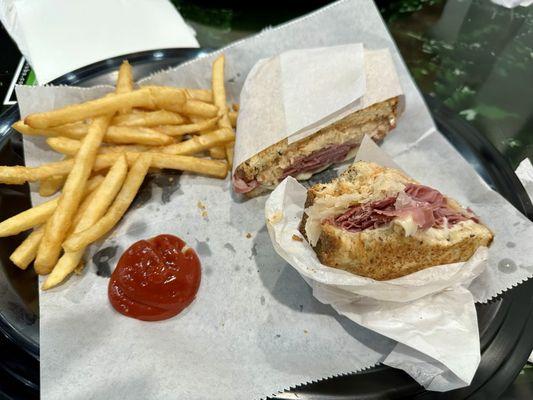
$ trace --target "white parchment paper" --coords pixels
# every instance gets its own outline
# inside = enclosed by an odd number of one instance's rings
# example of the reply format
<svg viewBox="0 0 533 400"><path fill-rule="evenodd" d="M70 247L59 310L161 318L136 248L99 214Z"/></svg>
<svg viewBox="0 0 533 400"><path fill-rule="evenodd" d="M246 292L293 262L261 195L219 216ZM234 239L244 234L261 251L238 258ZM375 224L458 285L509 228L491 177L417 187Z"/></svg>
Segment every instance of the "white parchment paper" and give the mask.
<svg viewBox="0 0 533 400"><path fill-rule="evenodd" d="M287 177L274 191L266 202L265 215L270 236L277 253L296 269L313 289L313 295L323 303L332 305L338 312L363 326L397 341L398 346L383 363L405 370L422 385L431 390L446 390L469 385L480 362L479 337L477 319L473 296L467 289L473 279L483 272L487 264L487 248L480 248L468 262L436 266L399 278L387 281L379 281L359 276L321 264L312 248L307 241L294 240L294 236L302 238L299 228L307 195L307 189L292 177ZM394 162L369 138L365 136L355 160L375 162L394 168ZM409 353L411 358L404 358Z"/></svg>
<svg viewBox="0 0 533 400"><path fill-rule="evenodd" d="M110 237L91 247L85 274L50 292L40 294L41 328L41 398L46 399L122 399L196 398L243 399L258 398L299 383L357 370L382 362L396 345L394 341L367 330L314 299L307 284L274 252L264 224L265 196L242 203L231 198L228 182L183 174L155 177L147 183L137 202ZM496 237L489 254L495 262L469 287L477 301L484 301L532 276L531 249L533 234L530 222L499 195L489 189L472 168L435 129L429 113L372 1L368 0L342 0L309 15L225 48L229 100L237 100L246 75L257 61L290 49L321 47L361 42L369 49L389 48L406 98L407 108L396 129L388 136L383 147L406 172L469 205L495 229ZM104 277L115 264L121 252L135 240L164 232L177 234L198 250L203 264L203 280L197 300L179 317L159 323L144 323L119 316L110 308L106 295L107 281ZM109 88L86 89L41 87L17 91L23 116L28 112L24 104L42 112L63 102L67 103L96 97ZM210 87L211 62L218 54L214 53L145 79L143 83ZM39 141L29 137L25 142L26 163L32 165L52 158ZM207 207L208 217L203 217L196 205L199 200ZM24 100L38 95L38 103ZM405 351L404 359L417 357Z"/></svg>
<svg viewBox="0 0 533 400"><path fill-rule="evenodd" d="M241 106L237 128L237 135L234 158L234 168L263 150L284 139L288 139L289 144L298 141L339 120L354 112L399 95L403 104L402 91L394 65L388 49L364 51L362 43L346 45L288 51L276 56L258 61L248 75L240 94Z"/></svg>

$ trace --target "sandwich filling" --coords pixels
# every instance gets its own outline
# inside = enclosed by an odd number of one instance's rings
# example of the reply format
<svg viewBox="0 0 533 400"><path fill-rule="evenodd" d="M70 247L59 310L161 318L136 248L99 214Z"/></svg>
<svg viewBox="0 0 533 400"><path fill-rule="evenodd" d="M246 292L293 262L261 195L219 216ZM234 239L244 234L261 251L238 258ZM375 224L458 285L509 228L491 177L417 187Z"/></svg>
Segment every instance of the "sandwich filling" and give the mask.
<svg viewBox="0 0 533 400"><path fill-rule="evenodd" d="M340 144L332 144L310 154L296 159L292 162L290 166L284 169L280 181L289 176L297 177L303 174L316 172L332 164L341 162L345 160L350 151L357 147L357 144L353 142L347 142ZM261 183L255 179L247 182L237 171L233 178L233 184L235 192L240 193L246 193L251 191L258 187Z"/></svg>
<svg viewBox="0 0 533 400"><path fill-rule="evenodd" d="M350 232L360 232L367 229L375 229L393 222L398 222L404 229L407 237L413 234L419 229L426 230L430 228L446 228L454 225L462 221L471 220L479 223L478 217L469 210L459 210L451 207L444 195L437 190L426 186L410 183L405 186L404 191L392 196L379 200L351 206L342 214L329 218L325 221Z"/></svg>

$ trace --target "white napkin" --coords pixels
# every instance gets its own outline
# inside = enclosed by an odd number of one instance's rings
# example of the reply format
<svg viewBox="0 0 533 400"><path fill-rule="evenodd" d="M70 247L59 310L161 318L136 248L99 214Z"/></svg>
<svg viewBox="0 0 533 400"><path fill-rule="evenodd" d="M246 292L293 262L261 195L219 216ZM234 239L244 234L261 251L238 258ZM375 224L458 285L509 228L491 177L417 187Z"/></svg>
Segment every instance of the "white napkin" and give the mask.
<svg viewBox="0 0 533 400"><path fill-rule="evenodd" d="M525 7L529 6L533 4L533 0L490 0L494 3L503 6L507 8L513 8L519 6Z"/></svg>
<svg viewBox="0 0 533 400"><path fill-rule="evenodd" d="M98 61L128 53L165 48L198 47L194 32L185 22L173 5L167 0L28 0L3 0L0 4L0 20L34 70L39 83L44 84L71 71Z"/></svg>

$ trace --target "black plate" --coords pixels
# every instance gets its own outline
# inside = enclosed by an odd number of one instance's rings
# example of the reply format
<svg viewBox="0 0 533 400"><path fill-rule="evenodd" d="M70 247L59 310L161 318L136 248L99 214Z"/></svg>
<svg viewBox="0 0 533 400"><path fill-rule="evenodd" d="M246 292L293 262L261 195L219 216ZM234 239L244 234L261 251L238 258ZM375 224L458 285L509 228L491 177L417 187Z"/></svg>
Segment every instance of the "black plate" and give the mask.
<svg viewBox="0 0 533 400"><path fill-rule="evenodd" d="M441 394L427 392L402 371L383 366L379 366L356 374L352 374L298 387L288 392L278 395L277 399L366 399L389 398L444 398L448 399L471 398L496 398L512 382L526 361L533 345L533 279L484 305L477 305L481 341L482 359L475 378L469 387ZM501 193L521 212L533 220L533 207L527 194L509 165L498 152L479 132L431 98L427 100L440 130L474 167L490 186ZM19 298L14 308L18 311L7 316L7 306L0 303L0 328L10 340L16 343L33 358L38 358L37 289L35 275L30 271L19 271L8 262L9 252L22 238L0 238L0 281L8 282ZM104 83L113 84L116 78L116 70L123 58L128 58L134 69L134 75L136 79L158 70L206 53L200 50L168 49L138 53L99 62L63 76L52 83L85 86ZM0 158L2 165L22 162L20 137L8 127L19 118L18 109L14 107L0 116ZM5 218L25 208L29 203L27 186L9 187L0 185L0 218ZM15 371L29 382L26 386L35 388L38 375L36 362L33 366L27 366L25 372ZM4 360L0 357L0 367L4 366ZM10 368L16 370L20 365Z"/></svg>

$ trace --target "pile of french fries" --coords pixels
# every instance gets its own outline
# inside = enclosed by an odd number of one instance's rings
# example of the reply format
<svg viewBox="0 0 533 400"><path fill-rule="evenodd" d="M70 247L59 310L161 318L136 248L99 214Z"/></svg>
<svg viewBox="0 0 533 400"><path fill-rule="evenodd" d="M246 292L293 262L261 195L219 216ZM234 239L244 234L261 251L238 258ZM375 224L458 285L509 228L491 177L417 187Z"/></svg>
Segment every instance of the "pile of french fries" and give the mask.
<svg viewBox="0 0 533 400"><path fill-rule="evenodd" d="M224 55L212 63L212 89L193 89L162 86L134 87L131 65L126 60L119 69L115 92L97 99L51 111L32 114L14 124L13 128L25 135L44 135L50 148L65 156L63 160L34 167L16 166L0 166L0 184L23 184L27 182L39 182L40 196L50 196L60 191L57 197L14 216L0 223L0 237L15 235L28 230L33 230L9 258L20 269L26 269L32 262L36 273L47 276L41 288L49 289L63 282L70 274L83 266L83 253L88 246L110 232L123 216L134 199L149 169L176 169L223 179L231 167L238 105L227 106L224 82Z"/></svg>

